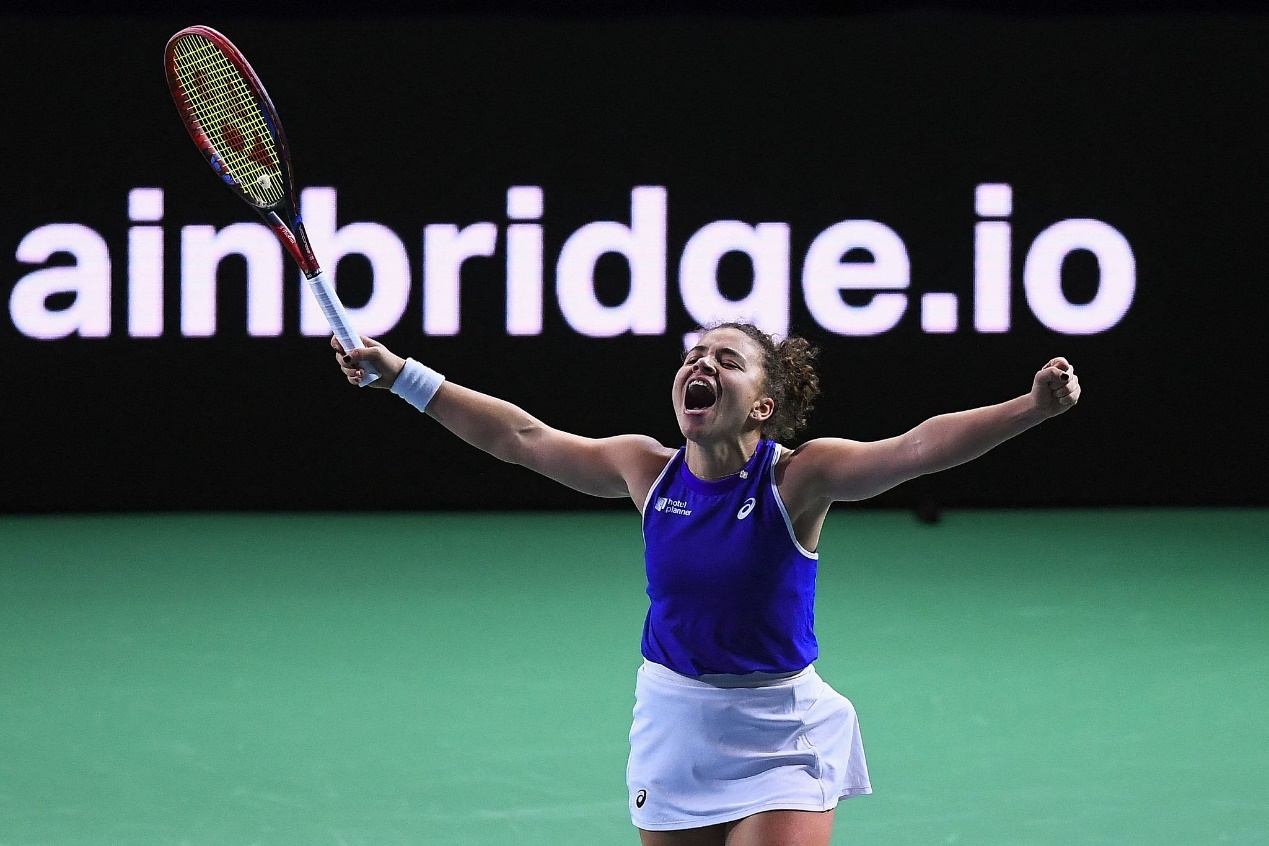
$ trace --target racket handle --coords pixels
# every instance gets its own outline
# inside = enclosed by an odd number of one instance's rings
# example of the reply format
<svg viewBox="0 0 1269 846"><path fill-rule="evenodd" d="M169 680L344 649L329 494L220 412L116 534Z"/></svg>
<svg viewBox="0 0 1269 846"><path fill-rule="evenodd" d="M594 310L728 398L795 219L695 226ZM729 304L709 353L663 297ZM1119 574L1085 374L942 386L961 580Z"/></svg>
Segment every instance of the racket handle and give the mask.
<svg viewBox="0 0 1269 846"><path fill-rule="evenodd" d="M334 334L346 352L363 347L359 336L354 330L342 303L323 271L319 271L315 276L307 279L308 284ZM358 385L363 387L370 384L379 378L380 374L370 362L360 362L365 375Z"/></svg>

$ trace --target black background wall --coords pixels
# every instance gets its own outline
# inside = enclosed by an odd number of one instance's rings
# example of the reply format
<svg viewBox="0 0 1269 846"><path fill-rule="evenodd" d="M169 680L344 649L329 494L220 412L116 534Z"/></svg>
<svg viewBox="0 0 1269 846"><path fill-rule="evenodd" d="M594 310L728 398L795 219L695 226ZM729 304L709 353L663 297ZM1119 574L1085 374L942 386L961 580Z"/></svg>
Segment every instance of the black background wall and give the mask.
<svg viewBox="0 0 1269 846"><path fill-rule="evenodd" d="M718 219L788 225L788 327L820 343L825 394L807 435L873 439L901 432L930 414L1006 399L1028 389L1033 372L1055 354L1072 359L1087 387L1081 406L967 467L912 482L872 502L885 507L931 501L950 506L1267 504L1265 292L1266 174L1269 19L1237 10L1115 9L1112 14L1022 15L988 6L786 14L660 14L514 13L495 4L480 15L374 13L290 17L109 15L7 16L0 31L5 213L0 218L0 344L7 367L1 397L5 478L0 511L226 509L606 507L465 447L392 396L343 384L323 338L301 334L298 271L286 264L281 334L248 334L244 261L230 257L219 266L215 334L195 338L182 329L183 229L252 220L196 154L171 105L160 66L164 42L178 28L198 21L221 29L243 49L269 88L287 128L302 185L337 188L339 225L374 221L399 238L408 258L408 301L383 341L468 385L518 402L548 422L593 436L634 430L677 442L668 389L691 318L680 289L679 260L692 235ZM572 234L594 220L631 224L631 191L645 185L666 191L664 330L590 338L567 320L556 285L556 259ZM900 237L911 266L905 311L893 327L869 336L835 333L807 307L801 271L817 235L844 220L877 220ZM1030 245L1059 220L1094 219L1120 233L1132 251L1131 281L1079 248L1062 262L1060 294L1075 310L1116 285L1133 293L1123 317L1087 335L1045 321L1023 290ZM543 332L512 336L506 326L507 190L515 185L542 187ZM1009 331L975 329L975 189L992 182L1012 186ZM497 228L495 253L463 264L458 334L424 331L424 227L481 223ZM31 306L32 275L62 265L110 287L105 336L31 337L29 316L88 307L68 292ZM129 333L130 227L156 227L163 244L161 333L151 338ZM630 291L628 264L613 254L595 264L597 300L617 306ZM337 264L341 290L354 308L371 296L371 263L353 255ZM720 260L718 289L735 301L750 293L753 262L736 252ZM924 331L922 294L956 294L956 331ZM104 242L110 270L65 249L31 261L36 241ZM162 219L130 221L128 196L136 188L162 189ZM872 294L851 291L843 302L860 308Z"/></svg>

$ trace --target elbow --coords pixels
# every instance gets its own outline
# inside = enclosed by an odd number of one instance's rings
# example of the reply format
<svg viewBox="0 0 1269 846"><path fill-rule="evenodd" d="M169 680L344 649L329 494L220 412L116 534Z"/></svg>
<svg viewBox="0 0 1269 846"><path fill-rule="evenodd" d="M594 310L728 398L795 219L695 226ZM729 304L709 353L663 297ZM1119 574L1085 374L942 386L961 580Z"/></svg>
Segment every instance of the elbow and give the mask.
<svg viewBox="0 0 1269 846"><path fill-rule="evenodd" d="M523 423L509 428L495 443L489 451L493 456L504 462L521 466L526 465L531 451L531 444L541 425L534 423Z"/></svg>
<svg viewBox="0 0 1269 846"><path fill-rule="evenodd" d="M960 463L948 451L945 444L931 440L927 433L916 431L908 433L901 458L907 468L907 478L914 478L948 469Z"/></svg>
<svg viewBox="0 0 1269 846"><path fill-rule="evenodd" d="M905 440L902 456L904 462L910 469L909 478L924 475L939 469L931 465L930 447L926 439L918 432L910 432Z"/></svg>

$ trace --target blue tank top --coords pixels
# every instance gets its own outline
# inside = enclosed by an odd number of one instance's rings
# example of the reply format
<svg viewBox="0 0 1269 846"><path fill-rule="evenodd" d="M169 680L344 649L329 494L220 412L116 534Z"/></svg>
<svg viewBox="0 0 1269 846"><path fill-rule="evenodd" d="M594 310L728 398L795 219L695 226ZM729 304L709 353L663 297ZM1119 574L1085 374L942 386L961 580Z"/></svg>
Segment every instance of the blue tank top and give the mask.
<svg viewBox="0 0 1269 846"><path fill-rule="evenodd" d="M819 655L814 630L814 594L818 555L802 548L795 538L792 524L774 485L778 444L764 439L741 472L717 481L698 480L686 466L685 449L679 449L655 482L644 507L643 524L649 603L642 642L642 656L686 676L697 677L708 674L784 673L802 670Z"/></svg>

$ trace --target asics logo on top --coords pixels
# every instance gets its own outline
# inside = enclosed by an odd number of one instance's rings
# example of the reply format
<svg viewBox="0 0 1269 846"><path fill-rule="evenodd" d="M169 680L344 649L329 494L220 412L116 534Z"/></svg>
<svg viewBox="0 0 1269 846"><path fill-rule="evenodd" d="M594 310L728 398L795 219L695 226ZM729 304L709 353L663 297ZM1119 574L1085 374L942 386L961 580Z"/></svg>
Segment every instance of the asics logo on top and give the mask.
<svg viewBox="0 0 1269 846"><path fill-rule="evenodd" d="M736 515L738 520L743 520L750 514L755 506L756 502L755 498L751 497L745 500L742 506Z"/></svg>

